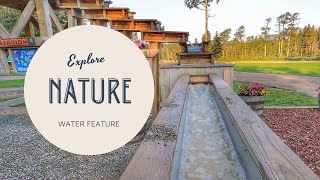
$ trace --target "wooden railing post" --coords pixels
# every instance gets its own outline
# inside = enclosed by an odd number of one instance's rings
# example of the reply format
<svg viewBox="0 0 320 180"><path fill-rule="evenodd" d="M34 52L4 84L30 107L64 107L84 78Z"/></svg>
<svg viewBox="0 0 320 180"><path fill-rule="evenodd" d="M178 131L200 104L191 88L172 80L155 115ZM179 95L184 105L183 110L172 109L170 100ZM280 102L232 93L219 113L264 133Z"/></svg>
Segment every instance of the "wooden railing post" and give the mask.
<svg viewBox="0 0 320 180"><path fill-rule="evenodd" d="M50 4L49 4L48 0L34 0L36 7L36 11L38 19L39 24L39 28L41 37L49 37L53 36L52 24L50 14L50 7L49 9Z"/></svg>
<svg viewBox="0 0 320 180"><path fill-rule="evenodd" d="M2 74L9 75L10 73L10 68L7 61L7 57L6 53L4 49L0 49L0 62L2 66L3 72L2 70Z"/></svg>

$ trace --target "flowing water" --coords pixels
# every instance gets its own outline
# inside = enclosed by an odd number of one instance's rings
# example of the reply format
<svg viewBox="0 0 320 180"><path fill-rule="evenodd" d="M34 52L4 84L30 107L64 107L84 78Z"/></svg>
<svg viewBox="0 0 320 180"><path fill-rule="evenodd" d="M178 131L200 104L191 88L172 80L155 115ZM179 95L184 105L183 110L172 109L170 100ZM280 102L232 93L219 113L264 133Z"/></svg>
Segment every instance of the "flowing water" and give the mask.
<svg viewBox="0 0 320 180"><path fill-rule="evenodd" d="M225 127L220 113L214 100L213 94L210 85L198 84L189 86L186 118L185 122L181 156L179 168L179 179L184 180L194 180L198 179L205 180L223 180L246 179L244 172L238 160L229 136Z"/></svg>

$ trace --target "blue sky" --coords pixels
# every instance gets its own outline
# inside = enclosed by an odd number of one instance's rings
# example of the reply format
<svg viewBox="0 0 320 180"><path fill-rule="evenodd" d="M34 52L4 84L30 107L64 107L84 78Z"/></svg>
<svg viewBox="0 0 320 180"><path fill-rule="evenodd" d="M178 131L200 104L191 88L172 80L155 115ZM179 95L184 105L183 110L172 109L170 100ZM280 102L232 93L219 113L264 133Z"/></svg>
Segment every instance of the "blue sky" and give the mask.
<svg viewBox="0 0 320 180"><path fill-rule="evenodd" d="M299 26L304 26L310 24L320 26L320 0L221 0L220 4L214 4L212 8L212 14L216 17L211 18L209 24L210 30L213 34L216 31L221 31L229 27L233 29L232 35L236 29L243 24L246 28L246 35L256 35L260 33L260 27L264 25L264 19L268 17L274 18L272 22L273 33L275 29L276 17L286 12L297 12L301 13L301 18ZM182 31L186 31L190 32L190 40L193 41L195 37L201 38L201 37L204 32L204 12L199 10L190 10L184 6L184 0L114 0L113 6L118 7L129 7L131 11L135 11L137 13L135 17L138 18L148 18L160 20L167 30Z"/></svg>

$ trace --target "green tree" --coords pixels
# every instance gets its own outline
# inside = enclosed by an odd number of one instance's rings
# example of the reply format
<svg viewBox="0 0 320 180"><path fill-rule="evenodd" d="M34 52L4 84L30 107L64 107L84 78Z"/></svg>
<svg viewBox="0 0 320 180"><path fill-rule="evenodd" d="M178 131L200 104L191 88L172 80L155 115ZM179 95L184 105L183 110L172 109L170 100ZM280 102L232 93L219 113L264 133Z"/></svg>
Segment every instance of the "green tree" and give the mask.
<svg viewBox="0 0 320 180"><path fill-rule="evenodd" d="M215 1L218 4L220 0L185 0L185 6L186 6L190 9L197 8L195 9L199 9L205 11L205 36L204 40L207 41L208 41L212 38L209 38L208 21L209 23L210 14L209 12L210 4Z"/></svg>
<svg viewBox="0 0 320 180"><path fill-rule="evenodd" d="M300 14L298 13L294 13L292 14L288 12L287 11L286 16L288 24L287 30L286 28L288 42L287 47L287 57L291 56L290 55L291 41L292 37L296 32L297 31L296 27L300 19Z"/></svg>
<svg viewBox="0 0 320 180"><path fill-rule="evenodd" d="M11 32L15 24L19 18L21 14L21 12L17 10L10 8L2 6L0 6L0 22L3 26L9 32Z"/></svg>
<svg viewBox="0 0 320 180"><path fill-rule="evenodd" d="M225 29L225 30L221 32L219 36L220 36L221 41L223 44L228 42L230 40L231 36L232 29L230 28L229 28Z"/></svg>
<svg viewBox="0 0 320 180"><path fill-rule="evenodd" d="M270 24L272 20L273 19L269 17L265 19L265 26L261 27L262 34L265 39L268 39L270 34L270 30L271 30Z"/></svg>
<svg viewBox="0 0 320 180"><path fill-rule="evenodd" d="M68 22L68 18L64 10L56 10L55 13L61 24L64 28L68 28L66 27Z"/></svg>
<svg viewBox="0 0 320 180"><path fill-rule="evenodd" d="M243 41L245 36L245 28L243 25L239 27L236 31L234 35L234 40L237 41Z"/></svg>
<svg viewBox="0 0 320 180"><path fill-rule="evenodd" d="M222 54L223 50L223 46L219 35L217 31L213 39L213 40L210 45L209 47L209 51L214 53L214 57L216 58L220 58Z"/></svg>
<svg viewBox="0 0 320 180"><path fill-rule="evenodd" d="M266 41L270 39L270 31L271 29L270 24L272 20L273 19L269 17L265 19L265 26L261 27L262 34L264 38L264 41ZM267 55L267 42L263 43L265 44L264 47L264 56L266 59Z"/></svg>
<svg viewBox="0 0 320 180"><path fill-rule="evenodd" d="M283 52L284 39L286 38L287 34L287 30L286 26L288 25L289 18L291 15L291 13L287 12L286 13L281 15L277 17L277 23L278 31L277 29L278 34L279 46L279 56L281 59Z"/></svg>

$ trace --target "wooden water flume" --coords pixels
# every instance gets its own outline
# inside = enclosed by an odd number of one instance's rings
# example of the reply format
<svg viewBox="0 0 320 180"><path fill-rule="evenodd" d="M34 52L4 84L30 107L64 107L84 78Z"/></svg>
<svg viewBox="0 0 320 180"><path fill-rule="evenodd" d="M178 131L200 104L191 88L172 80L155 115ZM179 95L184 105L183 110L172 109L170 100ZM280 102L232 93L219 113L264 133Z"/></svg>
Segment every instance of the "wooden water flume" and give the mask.
<svg viewBox="0 0 320 180"><path fill-rule="evenodd" d="M207 83L212 85L212 90L214 95L214 99L217 103L230 137L235 148L240 162L245 172L246 178L250 180L269 179L319 179L297 155L240 99L240 98L221 77L215 74L210 74L202 76L191 76L186 74L180 76L173 88L146 137L147 137L142 143L125 171L122 175L121 180L145 179L162 180L177 179L179 172L177 158L180 154L181 150L179 143L181 139L181 133L186 116L185 108L187 97L186 95L189 84L202 83ZM170 138L164 138L161 136L155 136L152 128L156 129L162 127L170 128Z"/></svg>

